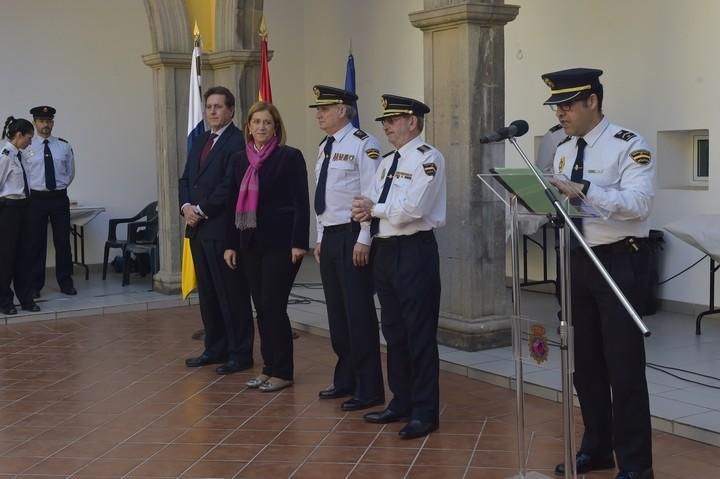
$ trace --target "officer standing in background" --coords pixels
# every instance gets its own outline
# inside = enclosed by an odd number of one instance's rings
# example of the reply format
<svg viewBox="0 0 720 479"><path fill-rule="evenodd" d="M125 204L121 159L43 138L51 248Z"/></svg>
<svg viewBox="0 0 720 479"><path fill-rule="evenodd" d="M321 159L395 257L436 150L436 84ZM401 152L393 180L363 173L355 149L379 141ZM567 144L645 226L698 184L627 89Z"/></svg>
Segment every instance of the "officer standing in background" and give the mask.
<svg viewBox="0 0 720 479"><path fill-rule="evenodd" d="M585 239L636 310L640 307L645 288L636 279L647 265L649 225L647 221L654 199L655 163L648 143L640 135L609 122L602 110L603 88L599 80L602 70L578 68L541 75L552 92L545 104L551 106L568 137L556 148L554 172L568 178L550 180L572 201L581 197L608 218L583 218L579 226ZM614 468L613 450L619 469L616 479L653 479L649 399L645 371L646 364L643 335L615 296L583 249L577 246L571 253L571 298L574 333L574 383L580 403L585 429L581 445L576 457L577 474L585 474L593 470ZM556 474L564 474L564 464L556 466Z"/></svg>
<svg viewBox="0 0 720 479"><path fill-rule="evenodd" d="M331 342L338 359L335 368L333 386L318 393L321 399L340 398L351 394L352 398L342 403L341 408L346 411L361 410L384 403L384 389L380 357L379 330L373 295L371 271L368 265L371 239L369 221L362 225L352 220L351 207L353 197L361 195L373 182L380 157L379 144L375 138L352 125L357 97L353 92L317 84L313 89L317 100L309 107L315 109L319 126L327 135L320 144L316 168L316 191L314 204L317 217L317 239L314 254L319 264L326 301Z"/></svg>
<svg viewBox="0 0 720 479"><path fill-rule="evenodd" d="M373 183L364 195L353 200L353 218L358 222L371 221L371 232L374 236L371 262L375 287L382 307L382 330L387 343L388 381L394 397L383 411L365 414L365 420L371 423L384 424L410 418L409 422L399 432L400 437L407 439L425 436L438 428L439 420L439 357L436 337L437 333L441 289L438 250L433 229L444 225L446 217L446 174L444 157L438 150L424 142L420 136L424 125L424 117L431 109L418 100L386 94L383 98L384 111L377 121L381 121L389 142L397 149L384 156Z"/></svg>
<svg viewBox="0 0 720 479"><path fill-rule="evenodd" d="M77 294L72 278L73 266L70 245L70 213L67 189L73 181L75 174L74 152L67 140L52 135L56 109L50 106L40 106L30 109L36 133L29 149L28 170L28 180L31 191L28 224L29 241L22 249L23 265L28 265L29 285L35 298L39 297L45 282L45 275L47 248L47 235L48 219L51 225L55 252L56 278L62 293L69 295Z"/></svg>

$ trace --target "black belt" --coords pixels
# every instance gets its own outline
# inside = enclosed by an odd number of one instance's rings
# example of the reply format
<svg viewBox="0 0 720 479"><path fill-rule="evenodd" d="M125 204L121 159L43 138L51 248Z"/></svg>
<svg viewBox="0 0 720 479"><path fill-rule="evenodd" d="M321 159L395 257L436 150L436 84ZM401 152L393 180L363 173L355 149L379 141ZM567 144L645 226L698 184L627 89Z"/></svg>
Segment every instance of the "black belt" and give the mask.
<svg viewBox="0 0 720 479"><path fill-rule="evenodd" d="M341 232L358 232L360 229L360 224L353 221L348 223L328 226L324 226L323 230L323 234L329 234Z"/></svg>
<svg viewBox="0 0 720 479"><path fill-rule="evenodd" d="M31 190L31 198L36 199L48 199L63 198L67 196L67 189L60 189L58 190Z"/></svg>
<svg viewBox="0 0 720 479"><path fill-rule="evenodd" d="M22 206L26 204L28 200L24 198L22 199L0 198L0 206Z"/></svg>
<svg viewBox="0 0 720 479"><path fill-rule="evenodd" d="M373 237L373 244L377 244L388 245L414 241L423 239L434 238L433 230L423 230L410 235L405 235L385 237Z"/></svg>
<svg viewBox="0 0 720 479"><path fill-rule="evenodd" d="M594 246L591 249L597 254L621 254L634 253L646 248L649 243L649 239L646 237L627 237L623 239L613 243Z"/></svg>

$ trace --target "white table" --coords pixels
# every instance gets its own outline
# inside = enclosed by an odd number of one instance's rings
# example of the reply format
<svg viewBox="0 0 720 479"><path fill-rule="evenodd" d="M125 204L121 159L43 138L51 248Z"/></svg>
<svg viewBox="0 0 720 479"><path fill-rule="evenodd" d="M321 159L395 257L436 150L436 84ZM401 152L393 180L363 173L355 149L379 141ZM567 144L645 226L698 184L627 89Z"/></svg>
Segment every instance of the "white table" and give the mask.
<svg viewBox="0 0 720 479"><path fill-rule="evenodd" d="M85 262L84 233L84 226L86 225L101 213L105 211L105 207L98 207L79 205L70 205L70 212L71 234L73 237L73 264L77 265L85 269L85 279L89 280L89 269ZM80 256L78 256L78 242L80 246Z"/></svg>

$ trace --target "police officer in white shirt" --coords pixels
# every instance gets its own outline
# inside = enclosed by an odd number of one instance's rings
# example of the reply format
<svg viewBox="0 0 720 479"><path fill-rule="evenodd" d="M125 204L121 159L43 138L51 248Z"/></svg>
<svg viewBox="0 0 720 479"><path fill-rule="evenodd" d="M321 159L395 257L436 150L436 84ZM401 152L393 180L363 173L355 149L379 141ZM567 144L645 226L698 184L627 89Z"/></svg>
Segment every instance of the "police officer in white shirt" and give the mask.
<svg viewBox="0 0 720 479"><path fill-rule="evenodd" d="M439 358L436 338L438 323L441 288L439 270L439 256L433 229L444 225L446 216L446 174L444 157L438 150L424 142L420 137L429 107L418 100L386 94L383 98L384 111L377 121L381 121L389 142L397 149L384 156L373 183L363 196L354 198L353 215L356 221L371 221L371 231L374 235L371 260L375 285L382 308L382 330L387 343L388 381L394 397L384 410L366 414L365 421L382 424L410 419L399 432L400 437L407 439L425 436L437 428L439 421Z"/></svg>
<svg viewBox="0 0 720 479"><path fill-rule="evenodd" d="M371 271L368 264L371 240L369 221L362 225L352 220L351 207L353 197L362 194L373 182L380 159L379 143L375 138L352 125L351 120L355 113L357 97L354 93L325 85L315 85L315 103L309 106L314 109L319 126L327 135L320 144L316 166L316 191L314 204L317 217L317 239L314 254L319 263L327 309L331 342L338 359L335 367L333 385L319 392L320 399L326 399L353 396L340 405L344 411L360 410L385 403L381 364L378 321L374 303Z"/></svg>
<svg viewBox="0 0 720 479"><path fill-rule="evenodd" d="M599 80L602 70L578 68L541 75L552 92L547 101L568 136L557 148L554 161L554 172L560 177L551 181L572 201L583 198L603 216L582 219L579 225L586 240L636 310L642 303L645 288L638 279L648 262L648 218L654 199L655 163L649 144L640 135L609 122L602 110L603 88ZM594 470L614 468L613 451L619 468L616 479L653 479L649 401L645 370L644 337L582 249L576 246L571 255L571 292L575 363L574 384L578 395L585 427L582 443L576 457L578 475ZM564 474L564 464L556 468L557 474Z"/></svg>
<svg viewBox="0 0 720 479"><path fill-rule="evenodd" d="M50 106L38 106L30 110L36 129L36 134L30 147L28 179L31 191L29 223L30 235L29 255L23 254L25 261L30 261L31 285L37 298L44 286L47 249L47 227L49 219L52 230L56 267L56 278L62 293L69 295L77 294L73 281L73 265L70 244L70 214L67 190L75 176L74 152L67 140L52 135L56 109Z"/></svg>
<svg viewBox="0 0 720 479"><path fill-rule="evenodd" d="M11 116L6 119L1 137L7 141L0 149L0 223L2 230L0 237L0 314L7 315L18 314L14 304L14 296L17 295L23 309L31 311L39 311L39 307L34 303L29 289L23 289L14 272L18 270L16 266L18 258L17 252L26 217L29 190L25 168L26 156L21 152L30 144L34 131L33 125L25 119L17 119ZM10 289L11 282L14 282L15 292Z"/></svg>

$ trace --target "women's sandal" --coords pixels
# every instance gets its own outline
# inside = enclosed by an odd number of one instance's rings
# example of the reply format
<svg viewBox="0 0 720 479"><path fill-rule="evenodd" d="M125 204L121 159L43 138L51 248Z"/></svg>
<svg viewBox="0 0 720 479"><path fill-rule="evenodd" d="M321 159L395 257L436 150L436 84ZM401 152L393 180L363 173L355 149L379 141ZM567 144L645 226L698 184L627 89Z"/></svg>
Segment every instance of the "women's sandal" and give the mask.
<svg viewBox="0 0 720 479"><path fill-rule="evenodd" d="M263 374L260 375L247 381L246 384L249 388L259 388L264 384L270 379L270 376Z"/></svg>
<svg viewBox="0 0 720 479"><path fill-rule="evenodd" d="M278 391L293 385L293 380L286 380L278 378L270 378L261 385L259 386L259 390L263 392L273 392Z"/></svg>

